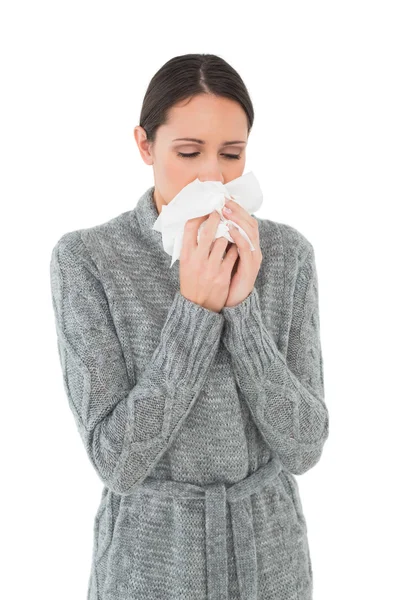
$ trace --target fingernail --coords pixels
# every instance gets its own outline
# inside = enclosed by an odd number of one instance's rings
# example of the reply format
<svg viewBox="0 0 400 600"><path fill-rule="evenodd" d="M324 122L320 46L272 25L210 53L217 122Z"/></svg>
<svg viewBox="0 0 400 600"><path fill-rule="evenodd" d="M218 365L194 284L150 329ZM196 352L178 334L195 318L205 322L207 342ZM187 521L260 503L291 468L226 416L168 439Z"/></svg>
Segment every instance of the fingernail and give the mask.
<svg viewBox="0 0 400 600"><path fill-rule="evenodd" d="M229 208L225 206L224 205L223 209L227 214L232 213L232 210Z"/></svg>

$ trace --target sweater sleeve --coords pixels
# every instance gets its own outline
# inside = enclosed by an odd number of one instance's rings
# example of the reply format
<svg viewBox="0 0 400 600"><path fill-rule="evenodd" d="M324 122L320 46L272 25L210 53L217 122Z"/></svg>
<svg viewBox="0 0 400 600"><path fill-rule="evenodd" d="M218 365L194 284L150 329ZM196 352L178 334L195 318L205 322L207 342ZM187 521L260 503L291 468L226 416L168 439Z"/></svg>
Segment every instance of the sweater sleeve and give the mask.
<svg viewBox="0 0 400 600"><path fill-rule="evenodd" d="M302 474L314 466L319 460L329 432L329 416L324 397L323 359L321 349L318 291L318 280L312 244L299 271L295 286L291 324L286 359L278 349L263 320L258 290L254 287L249 296L236 306L223 308L221 312L226 320L222 341L230 353L239 392L247 403L260 432L271 448L277 453L285 467L294 474Z"/></svg>
<svg viewBox="0 0 400 600"><path fill-rule="evenodd" d="M221 314L207 309L189 300L177 291L166 317L157 346L146 367L134 383L130 385L123 352L111 315L108 302L95 265L80 237L69 233L62 236L53 249L50 263L51 293L56 325L58 351L62 369L64 386L79 432L90 460L103 483L118 494L127 495L145 478L172 442L201 392L219 345L224 319Z"/></svg>

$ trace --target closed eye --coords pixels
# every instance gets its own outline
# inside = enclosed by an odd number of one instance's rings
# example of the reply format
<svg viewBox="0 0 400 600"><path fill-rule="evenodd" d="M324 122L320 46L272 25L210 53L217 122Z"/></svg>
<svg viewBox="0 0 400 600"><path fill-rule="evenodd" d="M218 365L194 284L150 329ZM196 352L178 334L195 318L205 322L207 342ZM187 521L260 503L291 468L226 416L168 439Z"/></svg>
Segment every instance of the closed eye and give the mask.
<svg viewBox="0 0 400 600"><path fill-rule="evenodd" d="M193 158L199 155L200 153L201 152L196 152L188 154L187 154L179 152L176 154L181 157L189 158ZM239 155L231 154L222 154L222 156L224 156L229 159L240 159L241 157L239 153Z"/></svg>

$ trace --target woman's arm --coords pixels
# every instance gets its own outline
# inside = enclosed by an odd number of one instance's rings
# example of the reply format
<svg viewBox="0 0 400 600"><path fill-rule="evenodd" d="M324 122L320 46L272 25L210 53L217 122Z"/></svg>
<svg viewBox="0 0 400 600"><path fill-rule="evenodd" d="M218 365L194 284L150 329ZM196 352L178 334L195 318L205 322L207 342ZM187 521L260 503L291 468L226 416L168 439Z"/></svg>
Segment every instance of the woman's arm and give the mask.
<svg viewBox="0 0 400 600"><path fill-rule="evenodd" d="M164 323L159 342L146 368L132 387L129 383L124 357L97 269L78 231L63 235L52 250L50 267L52 299L55 317L59 353L65 388L72 411L89 457L103 483L119 494L129 494L148 474L171 443L185 420L199 395L218 348L224 320L223 316L190 301L177 291Z"/></svg>
<svg viewBox="0 0 400 600"><path fill-rule="evenodd" d="M276 450L284 466L293 474L302 474L317 464L329 432L329 415L324 400L323 360L321 351L318 297L318 280L312 244L299 270L295 287L292 319L286 360L279 351L262 318L258 290L254 288L249 296L237 306L223 308L221 312L225 318L226 324L222 339L230 353L237 383L263 436L272 449Z"/></svg>

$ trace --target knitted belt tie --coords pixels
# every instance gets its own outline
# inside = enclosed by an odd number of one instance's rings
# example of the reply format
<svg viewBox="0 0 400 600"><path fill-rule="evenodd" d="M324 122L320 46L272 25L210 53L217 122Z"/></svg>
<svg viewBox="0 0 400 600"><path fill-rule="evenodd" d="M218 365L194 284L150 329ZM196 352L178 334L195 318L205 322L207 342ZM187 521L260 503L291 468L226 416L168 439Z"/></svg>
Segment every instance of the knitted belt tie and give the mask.
<svg viewBox="0 0 400 600"><path fill-rule="evenodd" d="M277 476L282 469L282 465L277 456L273 456L269 462L244 479L227 487L226 483L218 482L202 486L168 480L157 480L150 478L144 480L140 486L151 488L156 491L179 498L205 498L206 536L206 548L208 600L228 600L228 576L226 532L227 523L226 518L226 502L230 502L235 558L241 600L257 600L257 569L256 546L253 525L251 507L247 499L258 490L262 488Z"/></svg>

